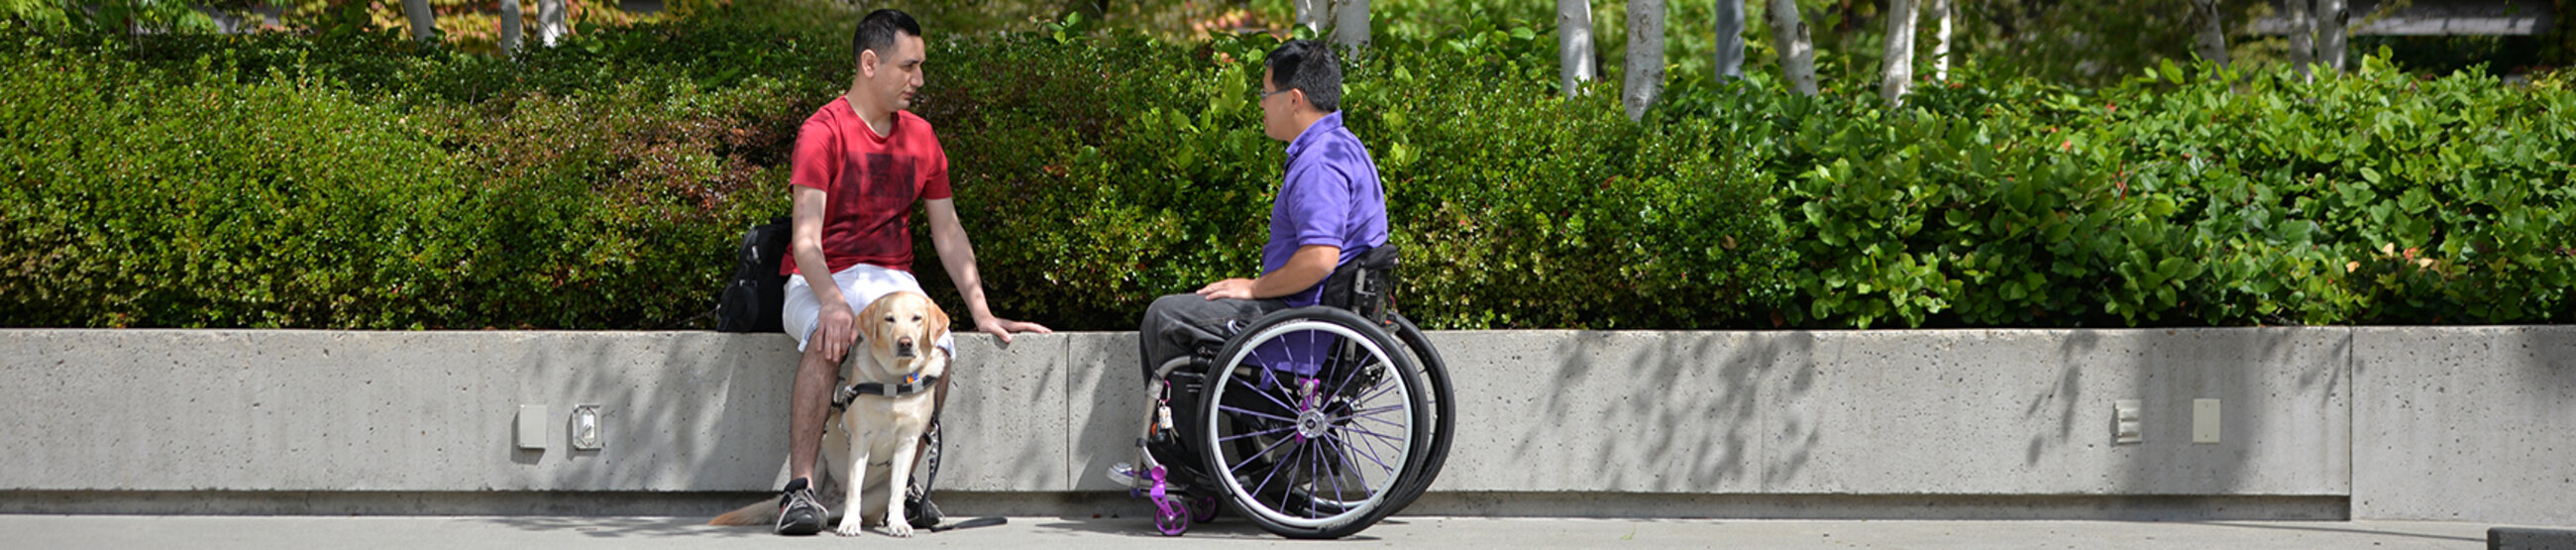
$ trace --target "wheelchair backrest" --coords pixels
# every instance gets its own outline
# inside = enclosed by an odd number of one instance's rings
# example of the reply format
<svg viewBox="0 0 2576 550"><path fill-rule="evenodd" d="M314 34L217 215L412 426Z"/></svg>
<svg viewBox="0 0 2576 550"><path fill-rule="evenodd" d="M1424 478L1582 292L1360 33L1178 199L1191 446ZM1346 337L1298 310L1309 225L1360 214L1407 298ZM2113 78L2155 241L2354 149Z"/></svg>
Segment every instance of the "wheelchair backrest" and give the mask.
<svg viewBox="0 0 2576 550"><path fill-rule="evenodd" d="M1392 293L1398 280L1396 274L1400 259L1398 247L1392 242L1361 252L1357 257L1336 268L1325 280L1320 299L1321 305L1349 310L1374 323L1384 323L1393 301Z"/></svg>

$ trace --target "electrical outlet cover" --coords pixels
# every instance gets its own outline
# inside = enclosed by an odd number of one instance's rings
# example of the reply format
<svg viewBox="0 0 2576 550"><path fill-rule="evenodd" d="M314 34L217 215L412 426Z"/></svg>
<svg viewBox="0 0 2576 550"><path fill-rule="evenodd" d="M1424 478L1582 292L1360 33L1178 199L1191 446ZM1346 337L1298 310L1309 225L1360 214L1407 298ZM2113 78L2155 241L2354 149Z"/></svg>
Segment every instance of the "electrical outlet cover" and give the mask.
<svg viewBox="0 0 2576 550"><path fill-rule="evenodd" d="M2193 404L2193 444L2216 444L2221 442L2221 399L2194 399Z"/></svg>
<svg viewBox="0 0 2576 550"><path fill-rule="evenodd" d="M515 436L516 446L521 449L542 450L547 449L548 430L552 416L547 405L534 405L524 404L519 406L519 411L516 420Z"/></svg>

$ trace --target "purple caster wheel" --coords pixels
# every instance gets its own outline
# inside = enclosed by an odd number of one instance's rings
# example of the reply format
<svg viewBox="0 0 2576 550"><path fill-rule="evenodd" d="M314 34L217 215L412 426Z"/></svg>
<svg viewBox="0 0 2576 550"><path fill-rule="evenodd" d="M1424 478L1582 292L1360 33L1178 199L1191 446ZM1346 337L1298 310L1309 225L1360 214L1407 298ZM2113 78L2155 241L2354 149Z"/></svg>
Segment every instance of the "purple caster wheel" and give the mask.
<svg viewBox="0 0 2576 550"><path fill-rule="evenodd" d="M1192 523L1206 523L1216 518L1220 504L1216 496L1211 495L1199 497L1190 501L1188 509L1192 512Z"/></svg>
<svg viewBox="0 0 2576 550"><path fill-rule="evenodd" d="M1155 500L1158 510L1155 519L1155 526L1160 533L1166 536L1181 536L1191 527L1193 513L1179 498L1159 498Z"/></svg>

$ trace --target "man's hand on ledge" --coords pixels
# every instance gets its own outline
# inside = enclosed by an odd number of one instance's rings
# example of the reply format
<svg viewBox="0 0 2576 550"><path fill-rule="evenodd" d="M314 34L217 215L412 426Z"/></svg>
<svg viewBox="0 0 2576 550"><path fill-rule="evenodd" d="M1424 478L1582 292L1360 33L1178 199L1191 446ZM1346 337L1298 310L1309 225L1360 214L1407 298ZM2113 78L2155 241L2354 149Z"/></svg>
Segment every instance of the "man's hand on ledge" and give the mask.
<svg viewBox="0 0 2576 550"><path fill-rule="evenodd" d="M1052 330L1042 325L1035 323L1009 320L996 317L987 316L976 320L976 330L993 335L1006 344L1011 342L1013 333L1051 334Z"/></svg>

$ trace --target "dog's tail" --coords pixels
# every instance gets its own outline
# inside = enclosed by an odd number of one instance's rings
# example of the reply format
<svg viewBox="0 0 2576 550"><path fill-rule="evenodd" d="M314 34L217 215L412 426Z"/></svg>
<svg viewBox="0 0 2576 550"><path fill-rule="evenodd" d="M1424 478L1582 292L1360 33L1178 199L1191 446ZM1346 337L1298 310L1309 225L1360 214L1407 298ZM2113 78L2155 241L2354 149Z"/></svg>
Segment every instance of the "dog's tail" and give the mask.
<svg viewBox="0 0 2576 550"><path fill-rule="evenodd" d="M709 525L726 526L759 526L772 524L778 519L779 503L777 497L745 506L718 516L709 521Z"/></svg>

